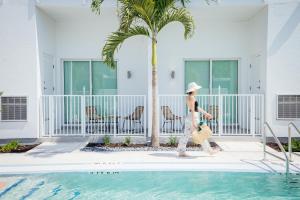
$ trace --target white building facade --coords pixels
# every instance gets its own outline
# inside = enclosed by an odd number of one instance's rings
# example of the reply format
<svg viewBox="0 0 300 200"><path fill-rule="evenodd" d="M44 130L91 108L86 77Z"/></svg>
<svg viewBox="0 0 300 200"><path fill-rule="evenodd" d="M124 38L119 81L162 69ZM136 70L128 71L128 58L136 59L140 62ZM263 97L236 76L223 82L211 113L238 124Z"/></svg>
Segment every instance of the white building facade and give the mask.
<svg viewBox="0 0 300 200"><path fill-rule="evenodd" d="M109 133L116 135L150 135L151 120L151 48L150 41L143 37L132 38L125 42L116 55L117 70L108 69L101 60L101 51L109 34L119 28L116 1L105 1L100 17L91 12L89 0L0 0L0 89L3 93L1 104L0 139L15 138L33 138L68 135L103 135ZM160 105L167 106L167 110L161 109L161 130L163 135L166 128L164 124L171 129L165 135L181 133L185 112L184 93L187 82L194 81L203 86L199 98L205 108L210 109L217 118L212 126L216 135L237 135L260 136L264 121L268 121L278 136L287 137L287 124L291 121L300 126L300 65L300 0L238 0L223 0L216 4L207 5L205 2L194 0L187 6L194 17L196 28L194 36L190 39L184 41L182 25L174 23L169 25L158 35L158 70Z"/></svg>

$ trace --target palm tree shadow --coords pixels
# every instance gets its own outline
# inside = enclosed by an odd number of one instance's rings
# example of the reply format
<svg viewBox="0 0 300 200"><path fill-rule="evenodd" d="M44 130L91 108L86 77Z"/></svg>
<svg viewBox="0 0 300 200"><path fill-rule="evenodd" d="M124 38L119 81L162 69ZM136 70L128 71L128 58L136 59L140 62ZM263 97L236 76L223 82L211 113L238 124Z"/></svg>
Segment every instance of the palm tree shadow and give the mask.
<svg viewBox="0 0 300 200"><path fill-rule="evenodd" d="M288 19L285 25L284 25L276 36L271 46L270 47L270 51L269 51L271 56L275 54L289 38L295 30L297 27L300 21L300 2Z"/></svg>
<svg viewBox="0 0 300 200"><path fill-rule="evenodd" d="M177 153L152 153L148 155L159 157L167 157L171 158L170 157L182 159L195 159L201 157L209 157L207 156L195 156L191 155L187 157L178 157Z"/></svg>

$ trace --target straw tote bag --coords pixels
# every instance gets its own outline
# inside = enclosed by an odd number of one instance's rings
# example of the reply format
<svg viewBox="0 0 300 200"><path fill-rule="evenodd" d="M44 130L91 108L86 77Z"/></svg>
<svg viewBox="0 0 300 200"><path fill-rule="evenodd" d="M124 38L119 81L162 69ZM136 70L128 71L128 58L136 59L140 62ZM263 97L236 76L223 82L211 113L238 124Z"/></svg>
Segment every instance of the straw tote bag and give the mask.
<svg viewBox="0 0 300 200"><path fill-rule="evenodd" d="M212 132L210 128L208 127L210 126L208 126L204 124L205 125L200 125L198 126L198 130L194 130L192 133L192 139L193 143L198 144L202 144L205 139L207 139L212 136Z"/></svg>

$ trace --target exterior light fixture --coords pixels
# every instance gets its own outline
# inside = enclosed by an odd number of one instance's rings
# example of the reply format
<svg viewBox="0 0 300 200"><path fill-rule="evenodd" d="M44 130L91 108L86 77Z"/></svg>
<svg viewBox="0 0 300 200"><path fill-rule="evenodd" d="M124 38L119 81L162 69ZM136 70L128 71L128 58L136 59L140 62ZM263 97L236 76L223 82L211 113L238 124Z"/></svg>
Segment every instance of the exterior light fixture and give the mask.
<svg viewBox="0 0 300 200"><path fill-rule="evenodd" d="M171 72L171 78L174 79L175 77L175 71L173 69Z"/></svg>
<svg viewBox="0 0 300 200"><path fill-rule="evenodd" d="M127 71L127 77L129 80L132 76L132 72L131 71Z"/></svg>

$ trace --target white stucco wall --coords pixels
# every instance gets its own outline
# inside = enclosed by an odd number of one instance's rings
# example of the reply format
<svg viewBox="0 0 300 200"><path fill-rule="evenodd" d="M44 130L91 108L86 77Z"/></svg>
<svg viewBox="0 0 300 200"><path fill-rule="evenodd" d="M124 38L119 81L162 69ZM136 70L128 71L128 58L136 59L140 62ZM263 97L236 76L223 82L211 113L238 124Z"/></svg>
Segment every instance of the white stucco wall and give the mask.
<svg viewBox="0 0 300 200"><path fill-rule="evenodd" d="M158 40L159 86L159 92L163 94L184 94L184 60L187 59L238 59L240 64L238 69L239 77L239 93L247 93L247 67L249 64L249 30L250 30L248 21L242 22L218 21L207 21L199 19L196 15L195 19L196 29L194 36L191 39L185 40L183 36L183 27L179 24L171 24L164 29L160 34ZM175 79L171 79L170 75L171 70L175 70Z"/></svg>
<svg viewBox="0 0 300 200"><path fill-rule="evenodd" d="M95 17L90 20L70 20L64 21L64 20L56 22L56 64L58 67L57 71L59 78L56 83L62 95L63 76L62 65L62 59L101 59L101 52L106 39L111 32L116 31L118 27L118 23L115 12L113 10L108 12L103 11L99 17ZM118 79L118 94L147 94L147 52L148 54L147 39L141 35L127 40L122 46L115 57L118 63L117 75ZM132 76L129 80L127 77L127 72L128 70L132 72Z"/></svg>
<svg viewBox="0 0 300 200"><path fill-rule="evenodd" d="M44 12L38 8L36 8L37 33L38 50L39 54L40 72L40 79L41 91L37 91L40 93L43 93L43 87L45 86L43 82L44 81L44 77L48 75L47 80L51 79L51 82L55 83L54 82L55 76L49 72L52 70L46 69L50 67L46 65L45 60L48 59L52 59L52 63L54 64L55 57L56 44L55 45L56 40L55 29L56 31L55 23L54 19L53 19Z"/></svg>
<svg viewBox="0 0 300 200"><path fill-rule="evenodd" d="M9 0L0 6L0 86L0 91L4 91L4 95L11 95L28 96L28 122L0 122L0 138L36 138L38 135L38 84L38 74L37 43L36 24L35 11L30 1L24 0Z"/></svg>
<svg viewBox="0 0 300 200"><path fill-rule="evenodd" d="M253 66L259 68L258 69L257 72L253 74L256 74L257 78L254 83L254 85L251 84L251 80L249 80L249 85L252 86L252 93L259 93L263 94L265 93L266 83L266 69L267 61L266 63L267 51L267 38L268 16L268 6L266 6L260 10L249 22L249 26L250 30L249 32L251 36L249 41L250 53L250 63L253 65L253 64L257 64L257 66ZM252 69L248 68L250 77L251 77ZM258 90L254 87L257 87L260 86L260 90ZM261 80L261 84L258 83L257 80ZM258 63L255 62L255 59L257 59Z"/></svg>
<svg viewBox="0 0 300 200"><path fill-rule="evenodd" d="M277 134L281 136L287 136L287 125L289 121L279 120L276 119L276 94L300 94L300 66L299 62L300 54L300 1L289 1L285 2L281 1L277 3L279 1L275 1L269 5L268 12L268 47L267 70L266 111L266 119L272 126ZM299 120L295 122L299 127L300 123Z"/></svg>

